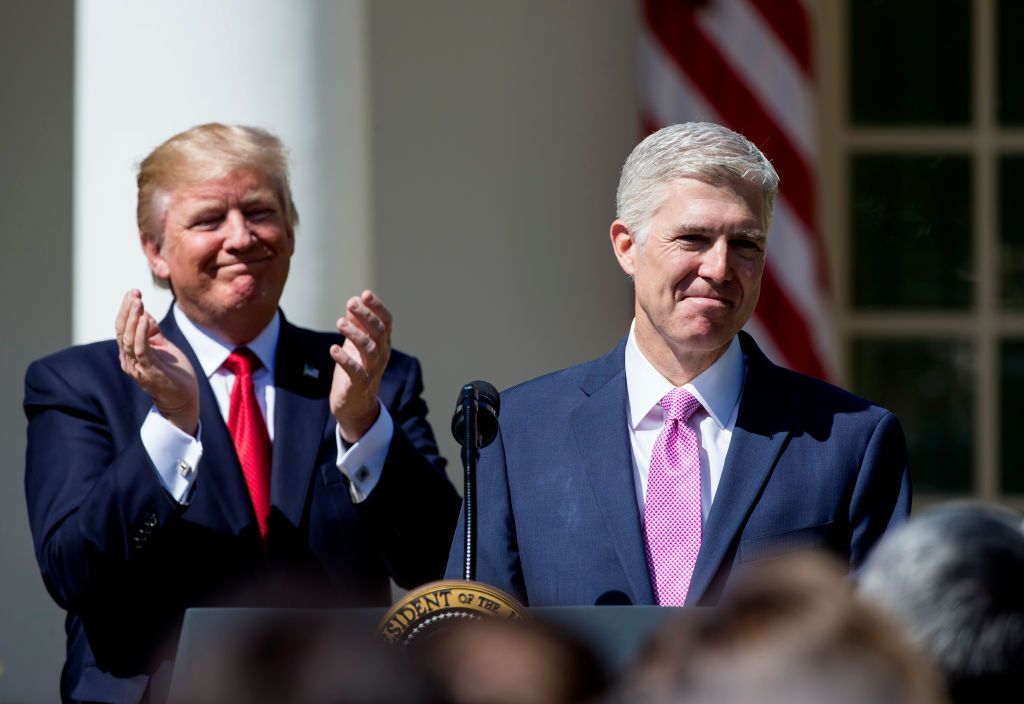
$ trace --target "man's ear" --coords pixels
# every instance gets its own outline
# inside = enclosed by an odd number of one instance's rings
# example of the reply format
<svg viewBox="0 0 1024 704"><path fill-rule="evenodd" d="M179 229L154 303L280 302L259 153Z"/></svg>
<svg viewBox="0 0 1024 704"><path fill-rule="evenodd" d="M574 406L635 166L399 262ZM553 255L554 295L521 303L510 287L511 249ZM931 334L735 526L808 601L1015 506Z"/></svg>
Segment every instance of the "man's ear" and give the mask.
<svg viewBox="0 0 1024 704"><path fill-rule="evenodd" d="M631 277L635 275L634 258L639 247L635 236L626 223L620 219L616 219L611 225L610 232L611 243L616 257L620 266L627 275Z"/></svg>
<svg viewBox="0 0 1024 704"><path fill-rule="evenodd" d="M169 267L162 254L162 249L153 239L140 232L140 242L153 276L157 279L168 281L170 276Z"/></svg>

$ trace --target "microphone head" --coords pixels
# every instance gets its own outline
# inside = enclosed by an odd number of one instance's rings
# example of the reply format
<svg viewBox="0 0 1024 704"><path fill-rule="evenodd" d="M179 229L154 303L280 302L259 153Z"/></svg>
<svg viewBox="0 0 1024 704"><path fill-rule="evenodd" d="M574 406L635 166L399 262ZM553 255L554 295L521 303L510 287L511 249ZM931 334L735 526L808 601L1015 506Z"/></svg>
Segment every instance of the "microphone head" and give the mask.
<svg viewBox="0 0 1024 704"><path fill-rule="evenodd" d="M496 436L498 428L498 415L500 408L500 395L496 388L487 381L477 380L463 386L457 399L455 413L453 417L451 429L455 440L461 445L465 446L465 421L463 405L463 396L468 392L472 392L476 398L478 411L477 418L477 428L480 448L484 447L491 443Z"/></svg>
<svg viewBox="0 0 1024 704"><path fill-rule="evenodd" d="M490 406L495 416L498 416L500 408L500 396L498 390L490 383L482 380L478 380L470 383L476 390L481 405L486 404Z"/></svg>

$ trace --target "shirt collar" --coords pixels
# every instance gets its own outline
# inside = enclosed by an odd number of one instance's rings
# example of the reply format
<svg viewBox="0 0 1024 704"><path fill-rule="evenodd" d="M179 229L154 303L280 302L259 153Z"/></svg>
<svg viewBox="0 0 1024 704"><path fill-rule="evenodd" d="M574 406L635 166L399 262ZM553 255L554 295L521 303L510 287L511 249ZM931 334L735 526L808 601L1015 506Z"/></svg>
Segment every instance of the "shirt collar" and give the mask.
<svg viewBox="0 0 1024 704"><path fill-rule="evenodd" d="M724 354L709 367L683 387L695 396L709 416L723 429L731 418L740 398L746 370L744 359L738 339L734 336ZM631 326L625 350L625 369L631 426L634 430L647 415L674 386L651 363L640 350L635 339L635 319Z"/></svg>
<svg viewBox="0 0 1024 704"><path fill-rule="evenodd" d="M194 351L207 378L211 378L222 366L236 346L228 342L214 333L191 321L175 303L172 308L174 318L182 334ZM275 362L275 355L281 327L279 310L268 325L246 346L258 357L266 370L273 378Z"/></svg>

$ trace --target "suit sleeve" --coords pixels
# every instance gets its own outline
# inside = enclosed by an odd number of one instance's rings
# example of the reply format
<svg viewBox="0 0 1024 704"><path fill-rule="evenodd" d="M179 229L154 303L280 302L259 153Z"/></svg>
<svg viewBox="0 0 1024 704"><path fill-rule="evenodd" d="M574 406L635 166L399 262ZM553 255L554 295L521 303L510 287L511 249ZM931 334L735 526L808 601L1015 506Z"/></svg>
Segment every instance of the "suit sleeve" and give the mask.
<svg viewBox="0 0 1024 704"><path fill-rule="evenodd" d="M511 503L507 474L507 465L501 428L491 445L482 450L476 473L477 500L476 505L477 518L474 543L476 580L501 589L528 606L528 599L522 574L515 524ZM452 542L446 574L448 579L464 579L465 559L464 517L461 513Z"/></svg>
<svg viewBox="0 0 1024 704"><path fill-rule="evenodd" d="M161 530L182 508L164 491L136 429L127 445L115 447L113 424L98 396L85 389L102 383L85 365L75 368L43 360L32 364L26 375L24 408L29 422L25 480L27 504L36 555L46 587L60 606L81 616L88 627L89 621L105 622L104 614L124 613L143 598L148 546L157 540ZM103 653L102 643L93 643L98 658ZM135 399L124 398L122 403L131 406Z"/></svg>
<svg viewBox="0 0 1024 704"><path fill-rule="evenodd" d="M445 473L445 461L440 456L432 430L426 418L427 406L422 398L423 384L419 361L407 356L408 365L400 391L387 407L395 423L394 433L379 482L364 503L356 504L375 535L391 576L403 589L441 578L457 517L460 498Z"/></svg>
<svg viewBox="0 0 1024 704"><path fill-rule="evenodd" d="M879 420L872 433L865 450L850 505L851 549L850 555L851 567L855 570L859 568L872 548L886 531L904 522L909 514L911 497L911 486L905 437L899 421L892 413L886 412Z"/></svg>

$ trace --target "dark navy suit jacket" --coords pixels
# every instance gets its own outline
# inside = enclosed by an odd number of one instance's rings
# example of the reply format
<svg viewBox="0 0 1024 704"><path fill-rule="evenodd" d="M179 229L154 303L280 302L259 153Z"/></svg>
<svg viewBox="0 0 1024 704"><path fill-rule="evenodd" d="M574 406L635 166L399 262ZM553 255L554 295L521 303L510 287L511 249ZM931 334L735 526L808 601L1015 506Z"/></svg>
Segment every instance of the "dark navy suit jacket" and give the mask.
<svg viewBox="0 0 1024 704"><path fill-rule="evenodd" d="M502 393L498 438L482 451L478 471L477 580L502 588L530 605L655 604L645 556L628 433L623 343L600 359L538 378ZM796 549L825 548L856 568L886 529L903 520L909 512L910 488L904 436L896 418L887 411L838 388L772 364L746 333L739 333L748 368L737 419L718 489L709 513L686 603L714 604L735 564ZM462 523L456 531L447 572L453 579L462 577Z"/></svg>
<svg viewBox="0 0 1024 704"><path fill-rule="evenodd" d="M26 494L35 548L46 588L66 611L67 657L61 684L64 701L138 702L143 695L162 647L173 636L187 607L239 604L239 589L247 588L248 604L265 602L282 575L299 575L329 594L337 605L387 605L390 600L388 576L407 588L441 576L458 513L458 496L447 479L426 414L419 364L413 357L394 351L378 393L395 422L395 433L379 483L364 503L352 503L347 482L336 466L335 423L327 402L333 371L329 347L343 338L282 324L275 365L275 417L268 538L264 547L235 451L211 389L192 350L169 314L160 324L166 336L187 353L200 378L203 455L189 506L180 506L164 491L138 433L152 402L120 368L113 340L67 349L31 364L26 375L25 409L28 419Z"/></svg>

